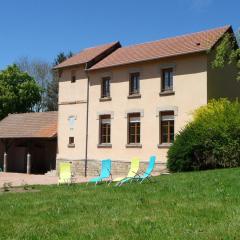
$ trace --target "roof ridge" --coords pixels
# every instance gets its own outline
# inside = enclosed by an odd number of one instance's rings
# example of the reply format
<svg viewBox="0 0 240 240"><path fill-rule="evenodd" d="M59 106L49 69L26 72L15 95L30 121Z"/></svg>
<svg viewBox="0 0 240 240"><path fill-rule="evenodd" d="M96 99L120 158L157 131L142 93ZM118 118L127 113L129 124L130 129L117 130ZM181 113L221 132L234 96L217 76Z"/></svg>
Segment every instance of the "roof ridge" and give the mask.
<svg viewBox="0 0 240 240"><path fill-rule="evenodd" d="M107 43L94 46L90 47L84 48L80 51L82 51L95 48L99 47L103 47L104 46L118 43L120 41L115 41Z"/></svg>
<svg viewBox="0 0 240 240"><path fill-rule="evenodd" d="M41 114L39 113L43 114L52 113L56 113L59 111L48 111L44 112L30 112L16 113L9 113L8 116L12 115L16 115L31 114Z"/></svg>
<svg viewBox="0 0 240 240"><path fill-rule="evenodd" d="M85 64L90 62L94 59L100 55L104 53L108 50L112 49L117 46L121 44L120 43L119 41L113 41L115 42L111 42L99 45L81 49L80 51L76 53L71 57L65 60L52 68L55 69L71 66L79 64Z"/></svg>
<svg viewBox="0 0 240 240"><path fill-rule="evenodd" d="M78 52L74 54L73 55L71 58L76 56L82 53L87 50L91 50L98 47L103 47L109 45L118 43L120 41L116 41L108 43L95 46L84 48L82 49ZM66 60L68 60L67 58Z"/></svg>
<svg viewBox="0 0 240 240"><path fill-rule="evenodd" d="M170 37L165 37L157 40L149 41L141 43L133 44L126 46L125 46L119 49L129 48L141 45L149 44L157 42L164 40L167 40L179 38L187 36L189 36L202 33L213 31L218 29L222 29L226 28L227 29L231 27L231 25L227 25L223 26L210 29L198 31L196 32L183 34Z"/></svg>

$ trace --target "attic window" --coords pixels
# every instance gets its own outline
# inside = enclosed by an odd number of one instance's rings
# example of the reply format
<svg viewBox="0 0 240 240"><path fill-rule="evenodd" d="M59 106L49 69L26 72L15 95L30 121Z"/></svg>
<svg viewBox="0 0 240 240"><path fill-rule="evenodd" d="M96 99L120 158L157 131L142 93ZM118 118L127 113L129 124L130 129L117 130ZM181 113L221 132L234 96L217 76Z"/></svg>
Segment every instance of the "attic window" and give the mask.
<svg viewBox="0 0 240 240"><path fill-rule="evenodd" d="M199 46L201 45L200 42L197 42L196 45Z"/></svg>

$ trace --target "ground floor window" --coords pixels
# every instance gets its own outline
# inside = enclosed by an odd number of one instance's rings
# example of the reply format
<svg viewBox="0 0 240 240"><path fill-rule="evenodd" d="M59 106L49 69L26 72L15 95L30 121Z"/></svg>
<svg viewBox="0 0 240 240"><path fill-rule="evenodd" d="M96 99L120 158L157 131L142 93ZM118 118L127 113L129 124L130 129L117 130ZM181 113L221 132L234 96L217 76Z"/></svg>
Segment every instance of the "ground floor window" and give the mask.
<svg viewBox="0 0 240 240"><path fill-rule="evenodd" d="M74 144L74 137L69 137L69 144Z"/></svg>
<svg viewBox="0 0 240 240"><path fill-rule="evenodd" d="M75 141L74 137L69 137L68 144L69 149L70 148L74 148L75 146Z"/></svg>
<svg viewBox="0 0 240 240"><path fill-rule="evenodd" d="M128 144L133 144L140 143L140 113L130 113L132 114L128 114Z"/></svg>
<svg viewBox="0 0 240 240"><path fill-rule="evenodd" d="M165 112L160 112L160 143L172 143L174 140L174 112L172 111L167 111Z"/></svg>
<svg viewBox="0 0 240 240"><path fill-rule="evenodd" d="M100 144L109 143L111 143L111 116L109 115L103 115L101 116L100 117L100 136L99 138Z"/></svg>

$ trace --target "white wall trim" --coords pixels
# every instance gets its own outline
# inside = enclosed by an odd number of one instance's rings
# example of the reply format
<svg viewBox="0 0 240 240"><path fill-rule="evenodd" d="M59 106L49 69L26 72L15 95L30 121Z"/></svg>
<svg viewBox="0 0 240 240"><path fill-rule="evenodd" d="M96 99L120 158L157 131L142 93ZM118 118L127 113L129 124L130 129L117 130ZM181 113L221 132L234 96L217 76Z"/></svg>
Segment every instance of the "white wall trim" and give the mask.
<svg viewBox="0 0 240 240"><path fill-rule="evenodd" d="M144 110L142 109L130 109L126 111L125 112L125 118L129 117L128 116L128 114L133 113L140 113L140 117L144 117Z"/></svg>
<svg viewBox="0 0 240 240"><path fill-rule="evenodd" d="M174 116L177 116L178 114L178 107L176 106L164 106L160 107L157 107L156 110L156 117L159 117L159 113L165 111L173 111L174 112Z"/></svg>
<svg viewBox="0 0 240 240"><path fill-rule="evenodd" d="M110 115L112 120L114 117L114 112L112 111L100 111L102 112L97 112L97 120L99 120L101 115Z"/></svg>

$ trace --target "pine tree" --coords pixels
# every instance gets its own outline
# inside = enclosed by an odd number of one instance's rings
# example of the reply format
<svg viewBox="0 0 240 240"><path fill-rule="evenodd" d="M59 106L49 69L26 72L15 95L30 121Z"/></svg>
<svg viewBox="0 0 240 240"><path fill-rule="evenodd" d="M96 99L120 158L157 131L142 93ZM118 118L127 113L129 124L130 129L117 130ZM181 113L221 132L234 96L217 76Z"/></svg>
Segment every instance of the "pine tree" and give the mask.
<svg viewBox="0 0 240 240"><path fill-rule="evenodd" d="M46 100L46 107L47 111L57 111L58 109L58 79L59 81L58 73L54 71L53 70L53 75L51 83L50 81L47 87ZM67 59L73 56L73 54L74 53L70 52L67 54L64 53L64 52L60 52L62 53L59 53L54 61L54 66L55 66L61 63Z"/></svg>

